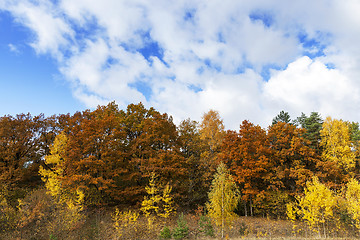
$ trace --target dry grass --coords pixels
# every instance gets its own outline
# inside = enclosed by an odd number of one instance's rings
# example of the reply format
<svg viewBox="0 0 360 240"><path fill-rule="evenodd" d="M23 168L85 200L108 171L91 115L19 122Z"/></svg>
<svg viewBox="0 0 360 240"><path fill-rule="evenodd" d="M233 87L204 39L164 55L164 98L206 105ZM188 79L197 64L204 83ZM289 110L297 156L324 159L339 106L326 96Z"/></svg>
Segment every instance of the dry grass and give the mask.
<svg viewBox="0 0 360 240"><path fill-rule="evenodd" d="M177 215L165 221L157 219L151 229L148 228L147 220L144 216L140 216L134 226L123 229L120 236L116 233L111 216L113 209L100 209L85 213L85 219L81 224L67 231L59 229L59 231L50 233L47 228L50 222L46 223L42 222L42 225L30 225L37 228L30 228L17 230L0 234L0 239L8 239L27 240L32 239L45 240L64 240L68 239L75 240L87 240L134 239L142 240L155 239L159 239L159 234L161 230L165 225L173 230L177 225ZM235 221L232 227L226 230L226 239L240 240L241 239L277 239L288 240L311 239L320 239L318 235L305 226L300 224L294 231L293 225L290 221L253 217L238 217ZM213 239L220 239L219 229L215 228L215 237L207 237L199 231L199 224L200 216L193 214L185 214L185 218L189 229L189 236L185 239L196 239L200 240ZM333 233L330 237L333 239L356 239L346 231Z"/></svg>

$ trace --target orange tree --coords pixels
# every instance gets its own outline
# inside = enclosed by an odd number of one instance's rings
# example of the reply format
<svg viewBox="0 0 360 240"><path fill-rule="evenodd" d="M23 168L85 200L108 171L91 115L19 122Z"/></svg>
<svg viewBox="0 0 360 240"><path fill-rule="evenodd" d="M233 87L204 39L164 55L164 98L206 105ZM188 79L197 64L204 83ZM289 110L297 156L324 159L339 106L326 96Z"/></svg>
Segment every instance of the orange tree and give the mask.
<svg viewBox="0 0 360 240"><path fill-rule="evenodd" d="M127 109L122 123L126 132L127 146L127 157L132 167L131 175L128 182L131 186L131 192L128 193L132 199L141 200L145 191L145 187L152 171L162 177L158 180L162 184L170 183L173 188L174 198L178 198L183 196L184 187L182 184L185 173L184 168L184 158L180 151L180 143L176 127L172 120L167 114L161 114L153 108L147 109L141 103L136 105L130 104Z"/></svg>
<svg viewBox="0 0 360 240"><path fill-rule="evenodd" d="M186 168L184 181L183 183L186 190L186 197L183 202L183 205L189 208L194 208L198 205L202 205L206 202L208 190L209 190L208 185L204 179L204 175L208 175L208 169L204 163L201 159L201 153L205 150L205 146L204 141L200 139L200 134L197 122L187 119L182 121L178 127L178 131L181 148L180 149L182 154L185 159L185 163L184 167Z"/></svg>
<svg viewBox="0 0 360 240"><path fill-rule="evenodd" d="M7 189L10 191L14 190L15 193L20 191L15 191L16 189L35 186L39 183L40 179L37 174L39 165L47 147L42 141L41 137L46 135L47 130L44 124L45 120L43 115L36 116L34 117L29 114L20 114L15 117L9 116L0 117L0 182L2 190Z"/></svg>
<svg viewBox="0 0 360 240"><path fill-rule="evenodd" d="M184 172L182 163L184 159L181 154L175 125L173 124L172 119L165 114L161 114L153 109L147 109L141 104L130 104L126 111L119 110L115 103L111 103L106 106L99 107L93 111L87 110L81 113L77 113L69 118L65 117L64 126L64 132L67 136L67 144L64 158L62 182L62 186L74 191L80 188L85 194L85 205L92 205L119 203L134 204L140 201L145 193L145 187L151 172L159 173L161 183L171 183L175 192L181 197L181 183Z"/></svg>
<svg viewBox="0 0 360 240"><path fill-rule="evenodd" d="M246 216L249 208L250 212L250 215L253 215L253 202L257 195L263 192L267 189L267 178L269 165L269 161L268 157L269 147L265 130L245 120L241 124L239 133L232 131L228 131L222 144L221 151L219 155L219 159L227 163L230 169L235 181L238 185L241 192L244 205L244 212Z"/></svg>
<svg viewBox="0 0 360 240"><path fill-rule="evenodd" d="M316 171L317 159L315 155L314 149L309 147L309 141L304 138L304 129L298 128L292 124L283 122L279 122L269 127L268 132L268 139L270 146L270 154L269 161L270 165L268 177L268 189L267 194L262 197L261 202L263 206L268 206L270 212L277 215L285 212L285 203L289 202L298 193L305 187L307 179L314 175Z"/></svg>

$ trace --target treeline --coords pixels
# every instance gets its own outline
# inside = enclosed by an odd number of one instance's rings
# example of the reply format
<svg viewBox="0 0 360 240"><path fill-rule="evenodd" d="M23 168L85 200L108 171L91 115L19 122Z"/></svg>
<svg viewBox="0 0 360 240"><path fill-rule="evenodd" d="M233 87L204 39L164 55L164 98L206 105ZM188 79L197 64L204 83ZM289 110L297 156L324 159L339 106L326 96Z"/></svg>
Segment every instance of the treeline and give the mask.
<svg viewBox="0 0 360 240"><path fill-rule="evenodd" d="M114 102L104 106L99 106L95 111L86 111L49 117L22 114L14 116L5 116L0 118L0 172L1 200L16 208L20 201L33 189L46 184L54 196L60 191L75 194L81 191L81 204L87 208L95 208L107 206L126 206L139 207L146 194L146 187L152 174L157 174L159 185L171 185L173 199L179 208L190 210L205 205L216 168L222 162L227 166L240 191L240 200L236 211L240 215L252 215L282 217L286 215L286 204L294 202L298 196L302 196L307 183L315 176L331 190L340 190L352 179L359 179L359 157L360 135L359 124L330 118L322 119L319 113L313 112L308 117L304 114L291 121L289 114L282 111L267 129L246 120L242 122L238 131L226 130L218 113L212 110L204 114L201 123L188 119L175 126L170 115L160 113L153 108L147 109L141 104L129 104L126 110L121 110Z"/></svg>

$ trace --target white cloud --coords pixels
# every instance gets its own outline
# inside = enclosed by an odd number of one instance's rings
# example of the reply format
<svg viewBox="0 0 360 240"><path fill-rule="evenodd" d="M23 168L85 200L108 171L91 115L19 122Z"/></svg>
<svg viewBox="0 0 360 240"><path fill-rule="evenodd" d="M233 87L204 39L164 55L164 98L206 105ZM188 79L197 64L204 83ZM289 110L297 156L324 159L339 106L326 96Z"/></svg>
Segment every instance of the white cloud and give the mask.
<svg viewBox="0 0 360 240"><path fill-rule="evenodd" d="M360 114L356 110L360 100L358 96L360 90L356 87L356 83L336 69L329 69L320 60L312 60L307 57L302 57L292 63L283 71L277 71L273 73L273 77L264 85L264 102L268 111L276 112L279 108L283 107L293 115L299 116L301 111L307 113L314 111L318 111L325 116L329 115L340 118L349 118L353 120L358 118Z"/></svg>
<svg viewBox="0 0 360 240"><path fill-rule="evenodd" d="M20 52L20 51L17 46L14 45L10 43L9 45L8 43L8 47L10 51L16 54L19 54Z"/></svg>
<svg viewBox="0 0 360 240"><path fill-rule="evenodd" d="M47 1L44 0L40 1L6 1L4 8L12 13L17 21L32 30L35 34L34 38L30 44L39 54L50 53L57 58L59 58L63 55L59 52L61 47L65 48L69 46L69 38L74 38L74 32L62 17L60 10L56 9Z"/></svg>
<svg viewBox="0 0 360 240"><path fill-rule="evenodd" d="M294 118L302 112L318 111L323 114L360 121L358 112L360 83L355 80L360 78L360 32L359 1L322 0L270 1L264 0L226 1L170 1L166 0L152 1L139 0L129 1L107 0L102 1L90 0L64 0L54 3L44 0L2 1L0 8L10 12L18 22L32 30L34 37L30 43L39 54L50 54L58 60L59 68L66 79L72 83L74 96L90 107L115 99L124 108L128 103L141 101L147 105L172 114L177 121L189 117L199 120L203 112L211 108L219 110L229 128L236 128L246 118L265 127L280 110L289 111ZM250 15L255 12L263 13L267 19L251 19ZM270 70L269 80L262 78L263 70ZM336 69L328 69L327 64L333 65ZM314 58L303 57L307 52ZM159 49L149 48L156 45Z"/></svg>

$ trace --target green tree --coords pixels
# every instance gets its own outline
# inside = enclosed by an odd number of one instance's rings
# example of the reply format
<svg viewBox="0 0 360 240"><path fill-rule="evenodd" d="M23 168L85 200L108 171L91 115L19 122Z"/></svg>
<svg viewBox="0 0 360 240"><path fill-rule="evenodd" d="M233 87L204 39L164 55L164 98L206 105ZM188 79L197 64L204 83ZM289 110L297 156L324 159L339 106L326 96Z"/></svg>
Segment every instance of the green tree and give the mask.
<svg viewBox="0 0 360 240"><path fill-rule="evenodd" d="M320 144L321 139L320 132L322 128L323 120L318 112L311 112L310 116L308 118L303 112L301 116L296 119L296 124L301 127L305 129L307 131L304 133L304 137L310 141L310 147L315 150L318 155L321 155L321 151Z"/></svg>
<svg viewBox="0 0 360 240"><path fill-rule="evenodd" d="M291 119L289 113L282 110L272 121L272 125L273 125L279 122L290 123L291 121Z"/></svg>
<svg viewBox="0 0 360 240"><path fill-rule="evenodd" d="M216 173L212 182L211 189L209 193L209 201L206 205L210 217L215 221L216 225L221 227L221 235L223 239L224 233L225 226L229 226L233 220L236 215L234 211L237 207L240 195L237 187L225 164L221 163L218 167Z"/></svg>

